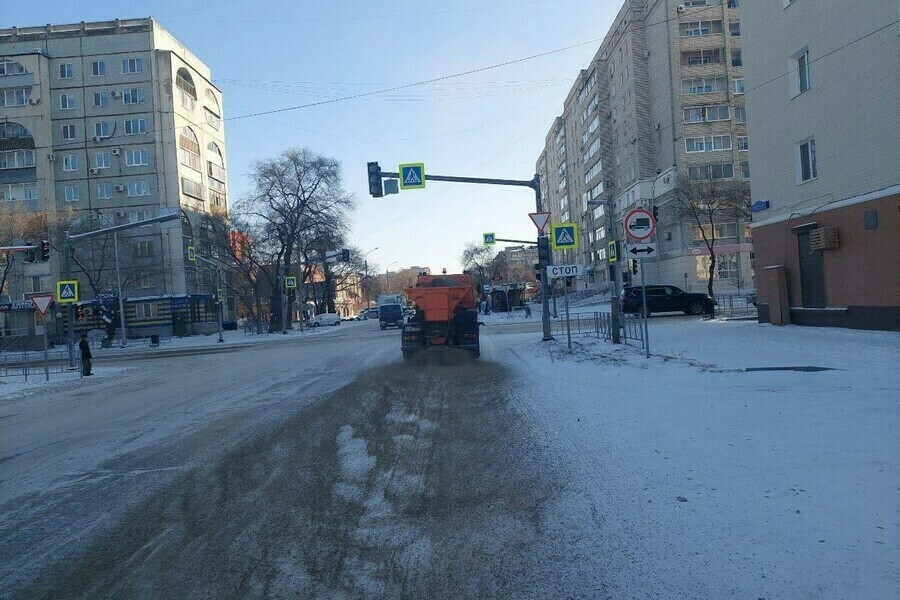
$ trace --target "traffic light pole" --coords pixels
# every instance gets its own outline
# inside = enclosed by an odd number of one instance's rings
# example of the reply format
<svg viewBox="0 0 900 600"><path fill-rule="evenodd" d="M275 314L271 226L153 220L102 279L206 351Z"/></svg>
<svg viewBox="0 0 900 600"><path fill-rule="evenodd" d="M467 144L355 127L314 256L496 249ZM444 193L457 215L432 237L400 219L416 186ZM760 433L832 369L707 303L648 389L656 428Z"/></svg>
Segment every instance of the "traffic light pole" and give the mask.
<svg viewBox="0 0 900 600"><path fill-rule="evenodd" d="M434 175L425 173L424 181L438 181L458 183L466 183L523 187L531 188L535 194L535 204L536 212L543 212L539 174L535 174L532 180L515 180L488 178L465 177ZM542 273L541 281L543 341L553 340L551 332L550 322L547 278L545 273ZM399 179L401 175L397 172L382 172L378 169L381 178ZM374 172L370 167L370 173Z"/></svg>

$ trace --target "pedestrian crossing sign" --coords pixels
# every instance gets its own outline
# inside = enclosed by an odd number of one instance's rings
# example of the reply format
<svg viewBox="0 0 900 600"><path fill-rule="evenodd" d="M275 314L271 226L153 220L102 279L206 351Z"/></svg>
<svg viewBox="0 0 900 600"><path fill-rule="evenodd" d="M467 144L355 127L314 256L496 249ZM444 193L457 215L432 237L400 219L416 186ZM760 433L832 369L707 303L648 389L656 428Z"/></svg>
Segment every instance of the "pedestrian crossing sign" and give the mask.
<svg viewBox="0 0 900 600"><path fill-rule="evenodd" d="M483 233L483 244L486 246L495 245L496 241L495 233Z"/></svg>
<svg viewBox="0 0 900 600"><path fill-rule="evenodd" d="M285 289L297 289L297 280L296 276L285 276Z"/></svg>
<svg viewBox="0 0 900 600"><path fill-rule="evenodd" d="M57 281L57 289L56 300L58 304L77 303L79 298L78 289L78 280L70 280L66 281Z"/></svg>
<svg viewBox="0 0 900 600"><path fill-rule="evenodd" d="M399 185L400 189L421 189L425 188L425 184L424 163L411 163L409 164L401 164L399 167Z"/></svg>
<svg viewBox="0 0 900 600"><path fill-rule="evenodd" d="M551 226L551 239L553 250L566 250L577 249L578 245L578 231L576 223L559 223Z"/></svg>

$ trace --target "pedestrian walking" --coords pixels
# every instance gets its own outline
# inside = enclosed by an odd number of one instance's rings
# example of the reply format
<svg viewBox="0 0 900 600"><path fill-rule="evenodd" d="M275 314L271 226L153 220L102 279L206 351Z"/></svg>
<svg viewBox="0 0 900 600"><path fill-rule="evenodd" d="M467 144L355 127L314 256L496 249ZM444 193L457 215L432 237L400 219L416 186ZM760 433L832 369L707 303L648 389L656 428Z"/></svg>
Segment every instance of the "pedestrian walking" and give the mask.
<svg viewBox="0 0 900 600"><path fill-rule="evenodd" d="M92 356L88 340L86 334L82 334L79 344L82 362L82 372L83 376L88 376L92 375Z"/></svg>

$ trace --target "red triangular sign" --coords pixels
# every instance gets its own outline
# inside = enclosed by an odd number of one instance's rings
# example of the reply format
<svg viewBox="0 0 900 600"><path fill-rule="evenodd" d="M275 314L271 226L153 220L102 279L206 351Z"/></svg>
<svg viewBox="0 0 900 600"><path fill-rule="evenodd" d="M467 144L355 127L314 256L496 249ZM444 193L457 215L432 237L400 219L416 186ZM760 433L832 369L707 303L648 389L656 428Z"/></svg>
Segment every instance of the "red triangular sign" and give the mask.
<svg viewBox="0 0 900 600"><path fill-rule="evenodd" d="M48 295L31 296L31 300L35 307L42 316L44 316L53 301L53 295L52 294Z"/></svg>
<svg viewBox="0 0 900 600"><path fill-rule="evenodd" d="M551 214L550 212L537 212L533 213L529 213L529 216L537 228L539 233L543 233L546 226L549 221Z"/></svg>

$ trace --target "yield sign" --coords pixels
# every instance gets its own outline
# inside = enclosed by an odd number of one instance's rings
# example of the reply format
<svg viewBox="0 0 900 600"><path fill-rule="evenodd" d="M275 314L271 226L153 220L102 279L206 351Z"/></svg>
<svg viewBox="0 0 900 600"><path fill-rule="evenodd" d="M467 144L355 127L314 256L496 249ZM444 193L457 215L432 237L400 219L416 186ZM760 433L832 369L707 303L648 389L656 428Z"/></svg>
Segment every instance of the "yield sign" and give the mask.
<svg viewBox="0 0 900 600"><path fill-rule="evenodd" d="M536 212L534 213L529 213L529 216L535 225L538 230L539 235L543 234L547 224L549 221L551 214L550 212Z"/></svg>
<svg viewBox="0 0 900 600"><path fill-rule="evenodd" d="M53 294L40 294L40 295L31 296L31 300L35 307L37 309L41 316L44 316L52 303L54 298Z"/></svg>

